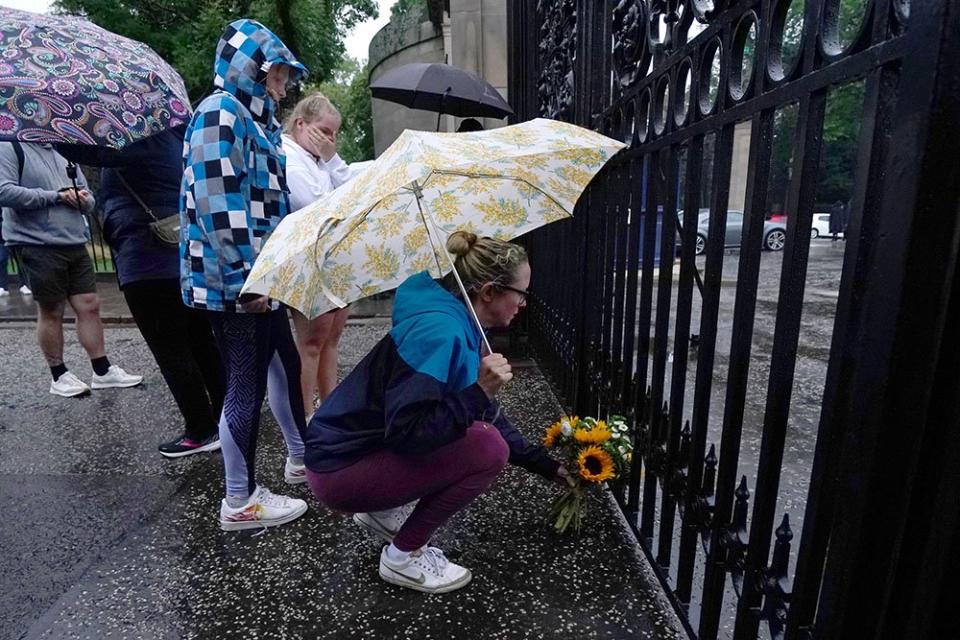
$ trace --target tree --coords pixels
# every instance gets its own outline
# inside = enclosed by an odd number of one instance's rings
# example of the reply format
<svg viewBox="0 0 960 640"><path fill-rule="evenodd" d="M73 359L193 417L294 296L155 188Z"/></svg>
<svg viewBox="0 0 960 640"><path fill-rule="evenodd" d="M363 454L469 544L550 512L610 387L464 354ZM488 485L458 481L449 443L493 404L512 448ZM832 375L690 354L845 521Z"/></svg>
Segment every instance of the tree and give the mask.
<svg viewBox="0 0 960 640"><path fill-rule="evenodd" d="M342 114L342 124L338 139L338 153L346 162L353 162L374 159L371 98L368 86L368 68L353 57L346 56L332 74L331 79L324 82L310 85L306 88L305 95L314 90L318 90L328 97Z"/></svg>
<svg viewBox="0 0 960 640"><path fill-rule="evenodd" d="M345 51L343 38L358 22L378 16L377 2L370 0L210 0L203 2L192 0L56 0L53 7L58 13L79 14L108 30L148 44L181 73L192 101L197 100L210 91L213 75L213 58L217 41L228 23L236 19L246 17L258 20L273 30L309 69L311 82L323 82L340 63Z"/></svg>
<svg viewBox="0 0 960 640"><path fill-rule="evenodd" d="M391 21L396 22L414 9L427 6L427 0L397 0L391 8Z"/></svg>

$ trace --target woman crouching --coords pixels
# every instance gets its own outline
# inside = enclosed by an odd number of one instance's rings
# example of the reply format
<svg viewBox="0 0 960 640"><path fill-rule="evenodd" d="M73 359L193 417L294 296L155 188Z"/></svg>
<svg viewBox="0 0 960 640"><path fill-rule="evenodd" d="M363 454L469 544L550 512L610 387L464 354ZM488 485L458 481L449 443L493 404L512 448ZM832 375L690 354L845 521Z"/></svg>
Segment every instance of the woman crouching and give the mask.
<svg viewBox="0 0 960 640"><path fill-rule="evenodd" d="M308 426L305 439L308 482L319 501L334 510L356 514L353 520L389 543L380 554L379 575L388 582L424 592L441 593L461 588L471 580L470 570L448 561L441 550L427 544L436 530L485 491L508 461L550 479L561 479L567 473L542 447L529 444L499 411L494 398L501 386L512 378L510 363L500 354L481 355L482 335L470 316L451 273L439 284L425 272L409 277L396 291L392 329L321 405ZM461 231L451 235L446 244L483 328L507 327L526 301L531 272L523 247ZM418 500L412 511L404 506Z"/></svg>

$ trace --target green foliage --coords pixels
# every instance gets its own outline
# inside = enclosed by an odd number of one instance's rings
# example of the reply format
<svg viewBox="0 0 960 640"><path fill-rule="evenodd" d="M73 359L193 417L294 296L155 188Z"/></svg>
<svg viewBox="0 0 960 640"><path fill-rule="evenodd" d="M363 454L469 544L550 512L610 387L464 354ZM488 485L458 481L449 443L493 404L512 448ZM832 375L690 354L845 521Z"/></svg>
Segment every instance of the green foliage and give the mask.
<svg viewBox="0 0 960 640"><path fill-rule="evenodd" d="M345 52L343 41L346 34L359 22L379 15L375 0L212 0L201 2L194 0L56 0L54 7L57 12L83 15L105 29L146 43L177 69L183 78L192 100L200 98L210 89L213 75L213 59L217 41L228 23L239 18L246 17L258 20L272 29L310 70L310 81L323 82L339 64Z"/></svg>
<svg viewBox="0 0 960 640"><path fill-rule="evenodd" d="M321 83L312 84L305 89L304 96L317 89L328 97L342 114L342 124L338 139L338 153L347 162L353 162L374 159L371 98L368 88L368 71L366 65L362 66L358 60L345 55L339 67L333 71L331 79Z"/></svg>
<svg viewBox="0 0 960 640"><path fill-rule="evenodd" d="M852 191L864 95L864 82L858 81L831 89L828 96L824 121L822 150L817 188L816 201L821 206L838 201L847 202L852 195ZM782 211L786 204L787 191L792 170L791 165L797 119L797 104L779 108L775 116L771 177L768 206L773 211ZM836 29L836 46L843 48L851 45L862 28L867 4L866 0L839 0ZM783 44L784 71L788 73L801 54L800 48L803 43L803 14L805 1L795 0L790 5L784 29Z"/></svg>
<svg viewBox="0 0 960 640"><path fill-rule="evenodd" d="M833 88L828 95L824 120L819 176L817 184L816 201L820 207L839 201L847 202L852 194L864 94L864 84L862 80ZM797 104L792 104L778 110L774 120L774 134L768 207L773 212L783 211L786 206L790 177L794 168L792 164L797 123Z"/></svg>
<svg viewBox="0 0 960 640"><path fill-rule="evenodd" d="M415 9L421 7L427 7L427 0L397 0L391 9L391 21L397 21Z"/></svg>

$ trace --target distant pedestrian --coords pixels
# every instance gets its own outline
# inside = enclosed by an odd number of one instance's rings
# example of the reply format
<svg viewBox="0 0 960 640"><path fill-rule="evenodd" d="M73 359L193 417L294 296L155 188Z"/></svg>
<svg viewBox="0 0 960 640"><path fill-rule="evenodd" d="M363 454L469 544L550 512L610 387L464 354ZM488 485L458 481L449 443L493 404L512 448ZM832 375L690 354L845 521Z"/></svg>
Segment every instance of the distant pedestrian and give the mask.
<svg viewBox="0 0 960 640"><path fill-rule="evenodd" d="M472 132L485 130L482 123L473 118L463 119L457 129L457 132Z"/></svg>
<svg viewBox="0 0 960 640"><path fill-rule="evenodd" d="M291 209L298 210L311 204L352 178L356 172L337 154L337 137L342 121L339 111L322 93L316 92L298 102L284 123L283 147L286 154L286 174L290 195ZM315 406L326 398L337 384L338 344L349 315L348 307L326 313L312 320L295 310L291 311L297 335L297 345L301 360L301 388L306 419L312 416Z"/></svg>
<svg viewBox="0 0 960 640"><path fill-rule="evenodd" d="M844 234L846 223L846 209L843 202L838 200L832 206L830 212L829 231L832 236L832 241L836 241L839 234Z"/></svg>
<svg viewBox="0 0 960 640"><path fill-rule="evenodd" d="M179 194L183 173L183 128L178 128L153 135L128 147L122 152L107 152L101 148L73 145L64 150L75 162L102 167L99 195L103 212L104 236L113 251L120 288L132 315L154 358L184 420L183 434L158 446L159 452L165 457L176 458L220 448L218 422L224 401L225 385L220 355L205 313L182 304L179 279L179 234L155 229L150 225L161 220L179 223Z"/></svg>
<svg viewBox="0 0 960 640"><path fill-rule="evenodd" d="M0 231L0 297L5 297L9 295L7 288L9 284L8 266L10 259L10 252L3 241L2 231ZM19 267L18 274L20 285L19 292L25 296L33 294L29 288L24 270ZM0 207L0 230L2 227L3 209Z"/></svg>
<svg viewBox="0 0 960 640"><path fill-rule="evenodd" d="M464 587L471 579L470 570L449 561L441 550L428 544L437 529L486 490L508 461L560 483L569 473L540 446L528 443L500 412L494 399L501 386L512 378L511 366L501 354L481 355L481 336L451 275L439 284L423 271L407 279L397 290L392 329L366 356L316 411L306 431L308 481L318 500L332 509L355 514L354 521L389 543L380 554L379 575L387 582L421 591L443 593ZM525 252L521 246L460 231L453 233L446 243L481 324L486 328L506 327L525 304L531 273ZM408 504L418 501L411 514Z"/></svg>
<svg viewBox="0 0 960 640"><path fill-rule="evenodd" d="M77 187L73 187L66 160L49 144L7 142L0 145L0 206L7 207L2 226L6 245L14 250L19 266L25 271L38 308L37 339L51 372L50 394L66 397L82 395L93 389L136 386L142 382L142 376L129 374L107 358L93 263L86 246L90 238L88 225L83 215L94 211L95 202L82 173L75 168ZM67 303L75 310L78 339L90 358L94 373L89 386L68 370L63 360L63 317Z"/></svg>
<svg viewBox="0 0 960 640"><path fill-rule="evenodd" d="M281 426L288 452L283 475L288 483L305 482L302 435L304 420L299 358L285 311L265 296L241 297L240 292L265 241L290 209L280 142L281 128L275 116L279 101L286 95L286 85L304 76L307 71L273 32L254 20L242 19L229 24L217 46L214 67L214 85L219 88L198 105L185 136L185 170L181 192L181 237L180 242L182 299L188 306L206 311L220 349L228 386L219 428L225 472L226 496L221 503L219 520L222 530L277 526L299 518L308 509L305 501L274 494L256 482L255 469L260 412L271 371L269 396L273 412Z"/></svg>

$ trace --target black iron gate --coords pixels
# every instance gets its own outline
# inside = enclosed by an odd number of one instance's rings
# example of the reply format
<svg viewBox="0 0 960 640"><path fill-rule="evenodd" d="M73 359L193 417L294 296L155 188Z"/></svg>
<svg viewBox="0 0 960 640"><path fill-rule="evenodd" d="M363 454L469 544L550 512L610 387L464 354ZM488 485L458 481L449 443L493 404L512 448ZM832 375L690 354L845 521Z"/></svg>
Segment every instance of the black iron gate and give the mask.
<svg viewBox="0 0 960 640"><path fill-rule="evenodd" d="M960 2L948 0L510 0L510 98L520 120L541 116L568 120L630 143L590 186L572 220L542 229L528 239L539 303L530 309L531 336L541 363L570 408L582 414L625 413L638 424L638 452L630 478L614 492L692 637L957 638L947 580L954 572L960 490L960 309L957 124L960 120ZM854 80L863 89L849 215L805 504L799 548L792 549L790 520L778 505L819 178L824 170L824 126L830 95ZM770 353L756 452L742 448L762 252L770 212L777 122L789 106L792 157L782 203L787 219ZM726 229L737 127L749 129L741 248L733 259L725 253L723 233L706 232L705 260L694 255L701 229ZM736 261L735 300L724 318L721 312L724 262ZM711 396L719 387L723 400L719 443L708 441ZM720 320L730 332L729 350L717 344ZM714 376L717 357L723 357L725 378L720 388Z"/></svg>

